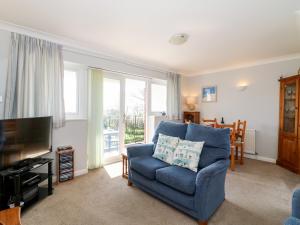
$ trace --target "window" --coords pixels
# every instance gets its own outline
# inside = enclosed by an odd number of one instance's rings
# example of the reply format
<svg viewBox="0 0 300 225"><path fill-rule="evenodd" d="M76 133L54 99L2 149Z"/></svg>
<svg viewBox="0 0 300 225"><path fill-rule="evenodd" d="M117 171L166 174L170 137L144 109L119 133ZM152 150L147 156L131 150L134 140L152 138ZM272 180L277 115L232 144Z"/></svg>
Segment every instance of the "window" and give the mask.
<svg viewBox="0 0 300 225"><path fill-rule="evenodd" d="M64 94L65 112L67 120L71 120L86 119L87 117L87 69L85 66L77 64L65 62L64 67L65 67L64 76Z"/></svg>
<svg viewBox="0 0 300 225"><path fill-rule="evenodd" d="M152 83L151 86L151 112L153 113L162 112L166 112L167 106L167 85L162 82L160 83Z"/></svg>
<svg viewBox="0 0 300 225"><path fill-rule="evenodd" d="M64 73L64 95L65 109L65 113L68 114L74 114L78 113L78 79L77 74L75 71L65 70Z"/></svg>

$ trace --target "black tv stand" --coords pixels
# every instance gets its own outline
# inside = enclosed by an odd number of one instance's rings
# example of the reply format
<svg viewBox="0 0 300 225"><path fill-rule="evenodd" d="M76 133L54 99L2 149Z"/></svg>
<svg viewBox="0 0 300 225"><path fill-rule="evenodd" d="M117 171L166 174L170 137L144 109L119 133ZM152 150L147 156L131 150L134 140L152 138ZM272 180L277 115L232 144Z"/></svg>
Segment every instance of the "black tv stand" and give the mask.
<svg viewBox="0 0 300 225"><path fill-rule="evenodd" d="M27 168L31 168L31 166L33 166L37 164L44 164L45 161L47 161L49 160L44 158L38 157L40 158L30 158L22 160L14 164L10 169L15 170L20 170L24 169L23 170L27 167Z"/></svg>
<svg viewBox="0 0 300 225"><path fill-rule="evenodd" d="M19 164L17 164L10 168L0 171L0 209L4 209L13 206L21 205L28 206L35 201L32 200L40 200L49 195L53 194L52 179L53 174L52 171L52 163L53 159L47 158L37 158L23 161ZM42 172L42 167L47 165L47 172ZM42 181L43 182L47 180L48 182L47 186L41 185ZM36 169L41 168L40 171Z"/></svg>
<svg viewBox="0 0 300 225"><path fill-rule="evenodd" d="M29 166L34 162L34 159L32 158L27 158L29 159L25 159L18 162L13 165L12 168L16 170Z"/></svg>

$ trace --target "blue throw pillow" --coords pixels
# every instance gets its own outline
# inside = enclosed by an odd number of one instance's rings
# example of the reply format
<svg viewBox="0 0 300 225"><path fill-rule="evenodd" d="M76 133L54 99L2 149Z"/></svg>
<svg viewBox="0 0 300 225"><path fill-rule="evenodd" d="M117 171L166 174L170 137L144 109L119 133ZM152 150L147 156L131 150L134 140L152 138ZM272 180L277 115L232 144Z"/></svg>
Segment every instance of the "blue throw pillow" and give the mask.
<svg viewBox="0 0 300 225"><path fill-rule="evenodd" d="M158 138L158 137L160 133L166 135L174 137L179 137L180 139L184 139L186 135L187 128L187 124L182 123L178 123L170 121L161 121L157 128L155 132L155 134L152 140L155 145L156 145Z"/></svg>

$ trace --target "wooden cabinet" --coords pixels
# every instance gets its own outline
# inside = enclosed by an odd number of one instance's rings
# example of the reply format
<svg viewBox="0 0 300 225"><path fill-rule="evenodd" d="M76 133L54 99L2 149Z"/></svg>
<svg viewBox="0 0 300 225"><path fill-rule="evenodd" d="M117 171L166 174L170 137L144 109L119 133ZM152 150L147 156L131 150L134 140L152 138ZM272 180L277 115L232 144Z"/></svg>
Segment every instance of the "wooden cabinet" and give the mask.
<svg viewBox="0 0 300 225"><path fill-rule="evenodd" d="M194 111L196 112L189 112L185 111L183 114L183 122L189 122L193 123L200 124L200 112Z"/></svg>
<svg viewBox="0 0 300 225"><path fill-rule="evenodd" d="M277 164L282 166L292 171L300 174L300 134L299 130L300 126L299 109L299 91L300 75L280 79L280 115L279 132L278 151L278 155Z"/></svg>

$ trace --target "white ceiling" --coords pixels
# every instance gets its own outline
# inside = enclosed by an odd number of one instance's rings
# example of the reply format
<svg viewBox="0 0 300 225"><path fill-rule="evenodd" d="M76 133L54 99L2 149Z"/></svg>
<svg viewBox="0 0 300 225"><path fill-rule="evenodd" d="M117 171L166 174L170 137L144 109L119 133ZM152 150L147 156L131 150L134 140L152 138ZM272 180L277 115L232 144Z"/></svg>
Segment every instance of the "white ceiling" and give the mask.
<svg viewBox="0 0 300 225"><path fill-rule="evenodd" d="M6 21L61 36L83 43L90 48L102 53L172 69L187 75L197 74L228 67L232 67L254 62L260 60L292 54L300 53L300 12L300 0L150 0L22 0L0 0L0 20ZM188 33L190 38L186 44L179 46L170 45L168 41L171 35L179 32Z"/></svg>

